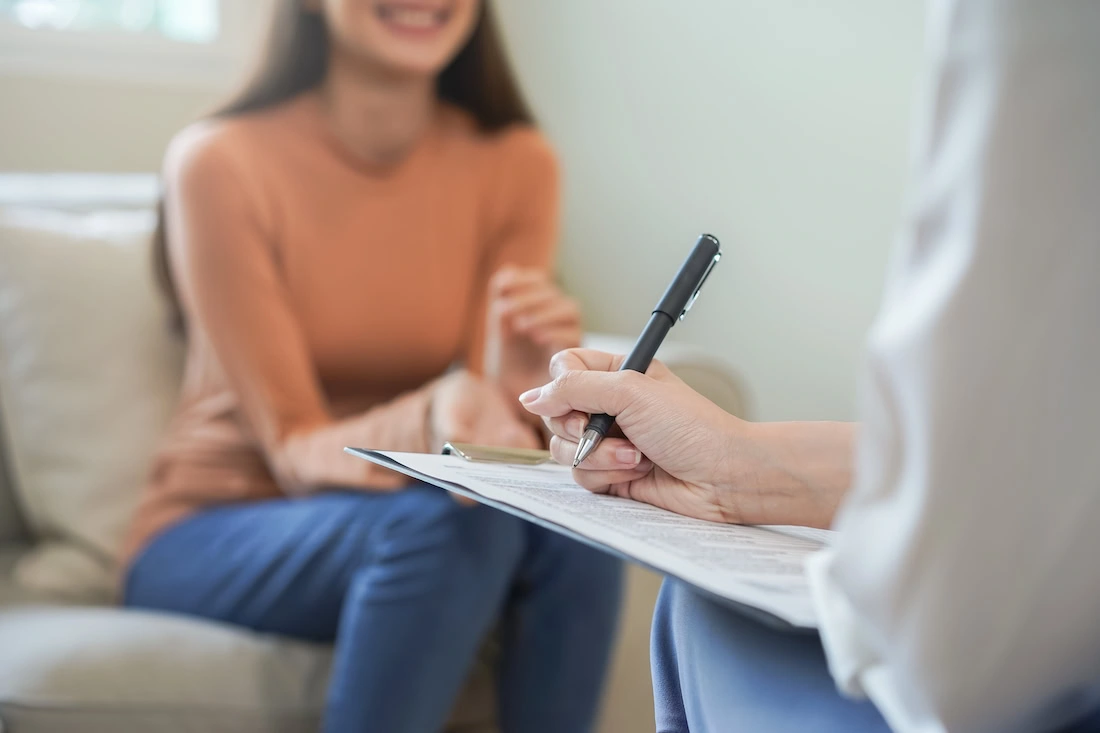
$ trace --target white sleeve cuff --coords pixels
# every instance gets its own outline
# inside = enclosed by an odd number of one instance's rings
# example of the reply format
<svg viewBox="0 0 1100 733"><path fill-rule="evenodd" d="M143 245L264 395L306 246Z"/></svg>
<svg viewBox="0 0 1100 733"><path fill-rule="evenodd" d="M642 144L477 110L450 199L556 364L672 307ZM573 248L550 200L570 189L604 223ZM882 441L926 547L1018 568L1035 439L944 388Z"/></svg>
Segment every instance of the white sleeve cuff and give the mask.
<svg viewBox="0 0 1100 733"><path fill-rule="evenodd" d="M860 698L866 695L860 681L861 673L874 662L873 652L863 643L852 605L830 579L830 570L836 553L830 548L826 548L810 556L806 562L806 571L812 597L817 614L819 631L826 654L830 672L841 692L850 697Z"/></svg>

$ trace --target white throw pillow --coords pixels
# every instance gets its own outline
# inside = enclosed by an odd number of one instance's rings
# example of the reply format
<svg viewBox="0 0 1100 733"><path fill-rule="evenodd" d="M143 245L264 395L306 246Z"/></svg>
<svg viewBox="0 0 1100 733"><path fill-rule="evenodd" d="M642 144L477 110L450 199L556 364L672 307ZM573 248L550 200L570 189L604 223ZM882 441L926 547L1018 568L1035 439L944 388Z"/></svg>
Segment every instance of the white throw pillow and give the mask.
<svg viewBox="0 0 1100 733"><path fill-rule="evenodd" d="M167 330L163 306L151 276L149 241L152 222L149 212L118 212L113 214L5 213L0 219L0 404L16 491L39 544L16 569L16 580L38 591L87 600L109 598L115 582L116 557L141 490L151 455L174 406L180 377L181 346Z"/></svg>

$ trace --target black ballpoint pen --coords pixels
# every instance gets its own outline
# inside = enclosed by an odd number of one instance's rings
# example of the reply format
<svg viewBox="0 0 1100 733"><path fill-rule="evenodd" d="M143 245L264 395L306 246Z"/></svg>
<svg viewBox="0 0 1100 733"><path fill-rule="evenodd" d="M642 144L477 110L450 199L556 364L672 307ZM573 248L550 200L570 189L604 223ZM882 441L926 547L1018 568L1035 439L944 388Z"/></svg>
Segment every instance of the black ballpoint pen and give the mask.
<svg viewBox="0 0 1100 733"><path fill-rule="evenodd" d="M713 235L703 234L698 239L689 255L657 305L632 350L620 367L620 371L630 370L645 373L668 332L677 321L683 319L691 308L708 276L721 257L719 241ZM614 422L614 417L604 414L598 414L591 417L581 438L574 458L573 467L577 467L592 453L607 434Z"/></svg>

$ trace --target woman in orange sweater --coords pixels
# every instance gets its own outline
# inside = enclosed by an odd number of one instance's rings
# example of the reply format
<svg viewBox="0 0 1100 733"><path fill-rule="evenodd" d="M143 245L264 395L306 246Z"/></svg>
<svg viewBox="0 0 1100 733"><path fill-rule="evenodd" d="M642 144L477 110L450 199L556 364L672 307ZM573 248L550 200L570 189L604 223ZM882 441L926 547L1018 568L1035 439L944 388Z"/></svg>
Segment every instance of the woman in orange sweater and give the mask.
<svg viewBox="0 0 1100 733"><path fill-rule="evenodd" d="M179 410L158 457L129 540L124 596L127 605L194 614L269 632L337 644L325 730L424 733L440 730L484 636L499 622L502 646L499 693L502 730L527 733L589 731L597 706L619 599L620 566L602 554L485 507L461 507L445 493L341 454L344 445L411 451L438 451L445 439L534 447L543 441L535 424L522 418L517 394L546 380L549 354L580 341L579 311L548 278L555 234L557 180L553 156L534 128L512 80L487 7L477 0L286 0L280 7L265 63L250 87L227 109L177 135L166 156L162 271L171 276L188 342L187 366Z"/></svg>

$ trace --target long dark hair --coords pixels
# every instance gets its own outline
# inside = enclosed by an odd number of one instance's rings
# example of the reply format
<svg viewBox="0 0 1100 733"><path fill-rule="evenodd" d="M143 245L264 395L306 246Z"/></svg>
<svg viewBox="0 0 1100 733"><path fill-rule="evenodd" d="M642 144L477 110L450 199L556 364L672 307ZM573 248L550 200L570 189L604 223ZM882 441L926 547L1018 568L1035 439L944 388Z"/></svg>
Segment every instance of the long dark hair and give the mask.
<svg viewBox="0 0 1100 733"><path fill-rule="evenodd" d="M330 48L329 34L321 13L304 9L303 0L282 0L274 11L268 37L258 65L250 80L236 96L208 116L214 118L235 116L271 107L319 85L326 74ZM480 15L468 42L437 78L437 94L440 99L462 108L472 116L483 131L493 132L515 123L535 124L512 71L489 0L482 0ZM170 305L173 328L185 333L185 324L168 258L164 206L162 200L158 205L157 225L153 237L153 255L156 278Z"/></svg>

